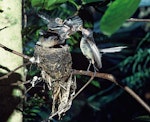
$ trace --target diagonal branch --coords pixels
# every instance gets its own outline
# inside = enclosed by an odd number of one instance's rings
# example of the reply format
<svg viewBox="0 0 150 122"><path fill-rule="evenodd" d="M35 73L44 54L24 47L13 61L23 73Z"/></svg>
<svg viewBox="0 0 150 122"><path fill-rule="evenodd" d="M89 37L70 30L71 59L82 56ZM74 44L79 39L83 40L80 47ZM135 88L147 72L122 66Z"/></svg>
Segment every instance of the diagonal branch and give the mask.
<svg viewBox="0 0 150 122"><path fill-rule="evenodd" d="M31 62L27 62L27 63L21 65L16 68L5 75L0 77L0 80L7 78L13 73L22 67L23 67L27 65L31 64Z"/></svg>
<svg viewBox="0 0 150 122"><path fill-rule="evenodd" d="M138 95L131 89L127 86L123 86L116 81L113 75L105 73L96 73L95 77L106 79L114 83L120 87L129 94L139 103L145 108L145 111L146 109L149 114L150 112L150 106L139 97L139 95ZM81 70L73 70L73 74L76 75L82 75L93 76L93 72L89 72ZM75 98L77 96L76 94Z"/></svg>
<svg viewBox="0 0 150 122"><path fill-rule="evenodd" d="M86 84L80 89L79 90L73 97L72 99L74 99L87 87L91 82L94 78L95 77L94 72L93 74Z"/></svg>
<svg viewBox="0 0 150 122"><path fill-rule="evenodd" d="M126 20L129 22L150 22L150 19L141 19L135 18L131 18Z"/></svg>
<svg viewBox="0 0 150 122"><path fill-rule="evenodd" d="M30 57L21 53L18 52L7 47L1 44L0 43L0 47L7 51L17 55L24 58L25 59L31 60L30 59Z"/></svg>

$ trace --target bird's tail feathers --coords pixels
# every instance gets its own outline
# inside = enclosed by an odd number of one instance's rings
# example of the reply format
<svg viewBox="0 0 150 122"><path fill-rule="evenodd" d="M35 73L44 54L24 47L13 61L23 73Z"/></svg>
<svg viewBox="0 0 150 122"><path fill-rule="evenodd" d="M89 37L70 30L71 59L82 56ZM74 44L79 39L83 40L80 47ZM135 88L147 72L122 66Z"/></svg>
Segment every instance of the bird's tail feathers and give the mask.
<svg viewBox="0 0 150 122"><path fill-rule="evenodd" d="M42 12L42 14L38 13L38 17L40 17L47 25L50 21L50 20L48 16L43 14Z"/></svg>
<svg viewBox="0 0 150 122"><path fill-rule="evenodd" d="M113 53L123 51L121 50L128 47L126 46L117 46L119 47L114 47L102 49L100 49L100 52L105 53Z"/></svg>

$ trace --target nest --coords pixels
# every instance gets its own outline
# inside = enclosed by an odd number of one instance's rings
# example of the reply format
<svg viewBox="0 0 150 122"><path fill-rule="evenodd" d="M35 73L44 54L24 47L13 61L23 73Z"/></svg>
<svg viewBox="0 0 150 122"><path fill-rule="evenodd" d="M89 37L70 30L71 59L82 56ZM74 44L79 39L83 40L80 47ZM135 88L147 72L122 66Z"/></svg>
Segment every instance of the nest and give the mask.
<svg viewBox="0 0 150 122"><path fill-rule="evenodd" d="M72 101L73 95L74 97L76 87L76 83L75 78L73 80L72 75L72 60L71 55L69 51L69 47L67 46L63 46L60 48L46 48L39 46L35 46L35 50L34 54L35 58L39 60L38 67L42 68L41 69L41 73L42 77L47 84L50 91L51 89L52 93L52 97L53 101L52 106L52 117L54 114L58 114L59 116L59 117L64 113L71 107Z"/></svg>

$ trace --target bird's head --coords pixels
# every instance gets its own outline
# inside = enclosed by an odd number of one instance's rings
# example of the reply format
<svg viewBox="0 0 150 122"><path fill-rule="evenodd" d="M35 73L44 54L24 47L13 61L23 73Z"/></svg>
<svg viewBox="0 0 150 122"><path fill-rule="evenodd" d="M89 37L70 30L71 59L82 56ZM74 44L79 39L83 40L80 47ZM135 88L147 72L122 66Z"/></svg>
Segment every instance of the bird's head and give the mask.
<svg viewBox="0 0 150 122"><path fill-rule="evenodd" d="M52 19L51 19L48 25L48 29L51 30L55 30L60 29L61 26L62 28L63 24L63 20L62 19L57 17L58 18Z"/></svg>

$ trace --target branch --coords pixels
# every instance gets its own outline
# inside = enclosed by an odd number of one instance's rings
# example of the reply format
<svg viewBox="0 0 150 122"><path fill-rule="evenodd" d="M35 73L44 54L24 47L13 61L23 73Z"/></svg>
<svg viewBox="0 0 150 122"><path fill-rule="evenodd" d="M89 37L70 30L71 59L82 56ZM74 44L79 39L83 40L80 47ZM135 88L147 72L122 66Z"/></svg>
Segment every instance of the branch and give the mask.
<svg viewBox="0 0 150 122"><path fill-rule="evenodd" d="M100 78L106 79L114 83L120 87L124 90L129 94L138 102L150 113L150 108L136 93L131 89L127 86L123 86L119 84L116 80L113 75L105 73L96 73L94 76ZM81 70L73 70L73 74L76 75L84 75L91 76L91 78L77 93L74 97L74 98L89 84L92 80L94 78L93 75L94 73L93 72L89 72ZM32 59L29 56L22 54L9 48L8 48L5 46L1 44L0 43L0 47L7 51L8 51L19 56L29 60ZM0 76L0 80L7 78L13 73L20 68L27 65L31 64L33 62L29 62L27 63L26 63L22 65L21 65L12 71L5 75L1 77ZM132 19L128 19L128 21L143 22L150 22L150 20L148 19L138 19L130 18Z"/></svg>
<svg viewBox="0 0 150 122"><path fill-rule="evenodd" d="M9 26L4 26L6 27L0 28L0 31L2 31L2 30L7 28Z"/></svg>
<svg viewBox="0 0 150 122"><path fill-rule="evenodd" d="M119 85L117 81L115 79L113 75L105 73L98 73L98 71L95 75L95 77L102 78L102 79L106 79L116 84L117 85ZM82 75L93 76L93 72L89 71L77 70L73 70L73 74L76 75Z"/></svg>
<svg viewBox="0 0 150 122"><path fill-rule="evenodd" d="M150 19L139 19L135 18L131 18L126 20L129 22L150 22Z"/></svg>
<svg viewBox="0 0 150 122"><path fill-rule="evenodd" d="M1 44L0 43L0 47L7 51L17 55L24 58L25 59L30 60L30 57L28 56L13 50Z"/></svg>
<svg viewBox="0 0 150 122"><path fill-rule="evenodd" d="M23 64L11 71L5 75L0 77L0 80L7 78L13 73L22 67L26 66L27 65L31 64L31 62L26 62L28 63Z"/></svg>
<svg viewBox="0 0 150 122"><path fill-rule="evenodd" d="M147 103L144 102L134 91L127 86L123 86L116 81L113 75L105 73L99 73L97 72L95 76L96 77L106 79L114 83L120 87L133 97L136 101L142 105L145 109L146 110L150 113L150 108ZM76 75L82 75L93 76L93 72L89 72L81 70L73 70L73 74ZM75 98L77 96L76 94Z"/></svg>
<svg viewBox="0 0 150 122"><path fill-rule="evenodd" d="M87 87L91 82L94 78L95 77L94 72L93 74L86 84L80 89L79 90L73 97L72 99L74 99Z"/></svg>

